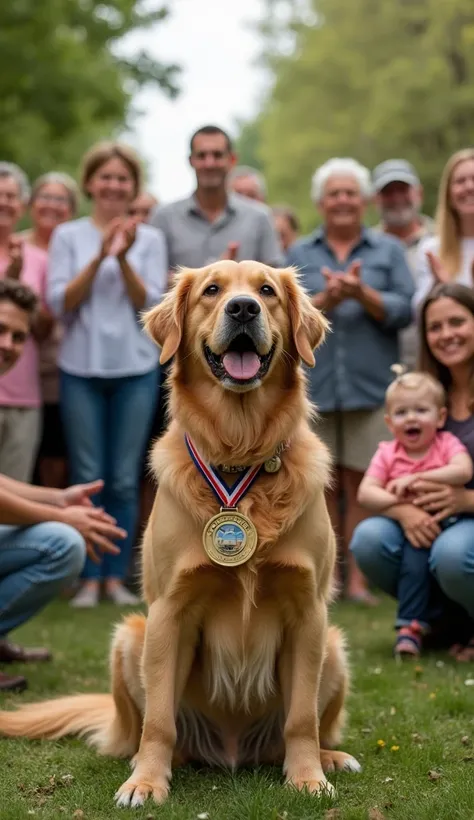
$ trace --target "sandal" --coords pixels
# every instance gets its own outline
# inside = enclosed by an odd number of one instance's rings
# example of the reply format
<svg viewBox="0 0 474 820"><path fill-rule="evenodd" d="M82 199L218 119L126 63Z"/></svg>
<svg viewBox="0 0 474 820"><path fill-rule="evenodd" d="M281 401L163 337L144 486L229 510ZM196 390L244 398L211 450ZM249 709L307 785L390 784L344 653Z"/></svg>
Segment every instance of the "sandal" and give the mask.
<svg viewBox="0 0 474 820"><path fill-rule="evenodd" d="M400 659L407 658L417 658L421 655L423 630L419 622L413 621L410 625L401 627L399 629L393 652L395 657Z"/></svg>
<svg viewBox="0 0 474 820"><path fill-rule="evenodd" d="M464 663L474 662L474 636L467 645L463 646L459 644L455 644L449 651L449 653L457 662Z"/></svg>

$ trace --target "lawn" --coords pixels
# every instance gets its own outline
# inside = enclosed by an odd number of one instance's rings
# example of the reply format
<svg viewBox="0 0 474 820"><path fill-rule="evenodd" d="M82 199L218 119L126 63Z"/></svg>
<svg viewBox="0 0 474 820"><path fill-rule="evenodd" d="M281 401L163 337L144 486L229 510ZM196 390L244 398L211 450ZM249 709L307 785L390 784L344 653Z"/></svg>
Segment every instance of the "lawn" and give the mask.
<svg viewBox="0 0 474 820"><path fill-rule="evenodd" d="M442 654L424 657L420 665L396 664L391 657L393 606L386 600L378 610L369 611L342 604L334 608L331 620L345 627L349 638L353 671L353 689L349 703L349 721L343 748L356 756L364 767L361 775L343 774L329 777L338 790L334 803L286 790L281 785L281 770L242 771L236 775L206 770L186 769L175 772L171 799L162 809L150 804L142 810L115 809L112 799L115 790L128 775L128 762L100 758L76 739L53 743L0 740L0 820L61 820L105 820L111 817L165 820L308 820L312 818L342 820L474 820L474 665L457 665ZM71 611L64 602L57 602L15 636L22 643L50 645L56 651L53 664L27 668L30 687L25 694L2 698L5 705L63 693L107 690L107 655L109 636L117 611L107 604L93 612Z"/></svg>

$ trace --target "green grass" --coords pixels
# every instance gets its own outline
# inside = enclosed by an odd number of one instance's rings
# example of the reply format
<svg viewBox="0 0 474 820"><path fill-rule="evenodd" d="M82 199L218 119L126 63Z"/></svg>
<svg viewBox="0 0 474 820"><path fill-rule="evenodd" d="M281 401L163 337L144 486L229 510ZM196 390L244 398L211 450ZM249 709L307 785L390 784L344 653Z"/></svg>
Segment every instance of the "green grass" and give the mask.
<svg viewBox="0 0 474 820"><path fill-rule="evenodd" d="M369 817L391 820L474 820L474 687L464 683L474 677L474 665L457 665L442 654L424 657L418 670L413 664L397 665L391 658L393 606L385 600L382 607L372 612L345 605L334 608L332 620L346 628L350 643L353 673L353 689L349 703L349 721L343 748L357 757L364 767L362 775L341 774L330 778L338 790L334 803L284 789L281 784L281 770L269 768L232 774L190 769L177 770L173 778L172 797L161 809L150 803L141 810L115 809L112 798L117 787L127 778L129 770L127 762L101 758L76 739L53 743L0 740L0 820L57 820L61 818L105 820L111 817L165 820L193 820L205 812L211 820L307 820L326 817L341 820L365 820ZM30 687L26 694L2 698L5 705L63 693L108 690L107 660L109 636L117 611L106 605L93 612L72 612L64 602L57 602L15 636L22 643L50 645L56 653L53 664L27 668Z"/></svg>

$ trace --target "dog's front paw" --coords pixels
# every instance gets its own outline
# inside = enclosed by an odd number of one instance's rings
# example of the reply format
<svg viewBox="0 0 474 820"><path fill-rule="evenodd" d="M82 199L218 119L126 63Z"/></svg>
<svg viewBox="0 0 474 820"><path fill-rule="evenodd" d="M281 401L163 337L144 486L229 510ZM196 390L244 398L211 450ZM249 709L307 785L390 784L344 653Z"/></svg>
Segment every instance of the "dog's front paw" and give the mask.
<svg viewBox="0 0 474 820"><path fill-rule="evenodd" d="M360 773L362 768L358 761L352 756L344 752L329 750L321 750L320 756L321 758L321 764L324 772L347 771L354 773Z"/></svg>
<svg viewBox="0 0 474 820"><path fill-rule="evenodd" d="M156 804L161 804L165 802L169 793L169 786L166 778L158 778L148 779L138 776L135 772L118 790L115 795L115 800L118 807L129 807L136 808L144 805L145 801L151 796Z"/></svg>
<svg viewBox="0 0 474 820"><path fill-rule="evenodd" d="M320 773L316 772L312 773L303 773L300 775L296 774L286 780L285 785L296 789L300 791L306 790L310 793L319 796L335 797L335 789L324 776L322 770Z"/></svg>

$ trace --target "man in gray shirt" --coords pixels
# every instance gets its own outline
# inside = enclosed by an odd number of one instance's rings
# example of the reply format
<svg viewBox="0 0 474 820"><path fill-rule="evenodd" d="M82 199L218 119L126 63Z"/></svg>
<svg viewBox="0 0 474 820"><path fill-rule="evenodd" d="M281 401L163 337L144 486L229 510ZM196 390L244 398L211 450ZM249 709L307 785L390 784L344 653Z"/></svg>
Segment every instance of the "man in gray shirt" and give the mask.
<svg viewBox="0 0 474 820"><path fill-rule="evenodd" d="M263 204L231 193L227 190L227 177L236 161L229 136L221 129L212 125L201 127L190 140L190 164L195 171L197 184L195 192L187 198L158 208L151 218L151 224L162 231L166 240L170 269L174 270L181 266L198 268L220 259L255 260L276 267L282 266L284 262L271 210Z"/></svg>

